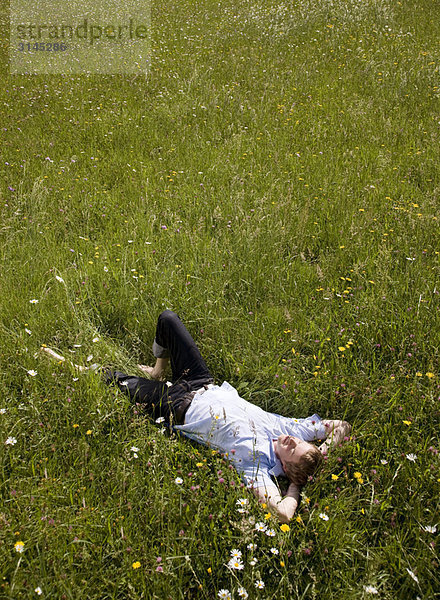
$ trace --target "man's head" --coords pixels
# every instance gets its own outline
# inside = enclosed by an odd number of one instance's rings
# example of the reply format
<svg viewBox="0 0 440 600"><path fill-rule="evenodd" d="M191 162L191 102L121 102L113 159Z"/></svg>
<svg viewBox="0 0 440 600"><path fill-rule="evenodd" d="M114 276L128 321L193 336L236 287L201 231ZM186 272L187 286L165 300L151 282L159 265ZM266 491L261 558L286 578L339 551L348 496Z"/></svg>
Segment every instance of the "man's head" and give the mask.
<svg viewBox="0 0 440 600"><path fill-rule="evenodd" d="M275 452L281 462L284 471L289 480L297 485L302 486L307 482L308 477L314 473L322 461L323 457L321 453L317 447L294 436L282 435L276 440Z"/></svg>

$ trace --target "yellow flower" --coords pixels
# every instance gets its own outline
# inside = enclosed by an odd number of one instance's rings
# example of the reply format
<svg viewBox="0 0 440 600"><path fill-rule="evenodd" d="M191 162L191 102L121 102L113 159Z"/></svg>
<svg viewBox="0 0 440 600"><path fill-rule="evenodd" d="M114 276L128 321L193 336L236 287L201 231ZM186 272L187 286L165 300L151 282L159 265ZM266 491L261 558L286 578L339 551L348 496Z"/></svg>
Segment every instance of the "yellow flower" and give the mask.
<svg viewBox="0 0 440 600"><path fill-rule="evenodd" d="M306 497L305 496L304 501L307 503L305 504L309 504L310 502L310 498Z"/></svg>
<svg viewBox="0 0 440 600"><path fill-rule="evenodd" d="M78 424L74 424L73 427L73 428L77 428L80 426Z"/></svg>
<svg viewBox="0 0 440 600"><path fill-rule="evenodd" d="M280 566L283 567L285 566L284 560L283 562L281 559L280 564Z"/></svg>
<svg viewBox="0 0 440 600"><path fill-rule="evenodd" d="M262 503L262 505L261 505L263 509L266 509L267 508L267 504L266 503Z"/></svg>
<svg viewBox="0 0 440 600"><path fill-rule="evenodd" d="M138 569L141 565L142 564L138 561L137 561L133 563L132 566L133 569Z"/></svg>
<svg viewBox="0 0 440 600"><path fill-rule="evenodd" d="M282 524L280 527L280 528L283 532L287 532L291 530L290 529L289 525L285 524Z"/></svg>
<svg viewBox="0 0 440 600"><path fill-rule="evenodd" d="M426 375L429 379L433 378L435 376L434 373L430 372L427 372Z"/></svg>
<svg viewBox="0 0 440 600"><path fill-rule="evenodd" d="M422 377L424 375L420 372L416 372L416 376L418 377Z"/></svg>
<svg viewBox="0 0 440 600"><path fill-rule="evenodd" d="M207 570L208 574L211 574L212 572L212 570L210 566Z"/></svg>
<svg viewBox="0 0 440 600"><path fill-rule="evenodd" d="M21 553L24 551L24 542L22 541L17 541L14 545L16 552Z"/></svg>
<svg viewBox="0 0 440 600"><path fill-rule="evenodd" d="M86 435L91 435L92 434L92 430L88 429L90 430L87 430Z"/></svg>
<svg viewBox="0 0 440 600"><path fill-rule="evenodd" d="M271 513L269 512L264 515L265 520L267 520L271 518Z"/></svg>
<svg viewBox="0 0 440 600"><path fill-rule="evenodd" d="M196 464L197 467L202 467L203 465L203 463L201 462L199 462L197 463Z"/></svg>
<svg viewBox="0 0 440 600"><path fill-rule="evenodd" d="M338 350L342 352L343 352L347 349L346 348L341 346L337 348L339 349Z"/></svg>
<svg viewBox="0 0 440 600"><path fill-rule="evenodd" d="M301 524L303 521L300 515L298 515L295 520L296 520L297 523Z"/></svg>
<svg viewBox="0 0 440 600"><path fill-rule="evenodd" d="M412 424L411 421L405 420L403 420L403 423L408 426L410 426Z"/></svg>
<svg viewBox="0 0 440 600"><path fill-rule="evenodd" d="M357 481L359 484L363 484L364 481L363 480L360 476L358 479L357 477Z"/></svg>
<svg viewBox="0 0 440 600"><path fill-rule="evenodd" d="M353 474L356 479L357 477L357 479L362 477L362 474L359 472L354 472L354 474Z"/></svg>
<svg viewBox="0 0 440 600"><path fill-rule="evenodd" d="M339 477L337 475L333 474L332 475L331 477L333 481L337 481Z"/></svg>

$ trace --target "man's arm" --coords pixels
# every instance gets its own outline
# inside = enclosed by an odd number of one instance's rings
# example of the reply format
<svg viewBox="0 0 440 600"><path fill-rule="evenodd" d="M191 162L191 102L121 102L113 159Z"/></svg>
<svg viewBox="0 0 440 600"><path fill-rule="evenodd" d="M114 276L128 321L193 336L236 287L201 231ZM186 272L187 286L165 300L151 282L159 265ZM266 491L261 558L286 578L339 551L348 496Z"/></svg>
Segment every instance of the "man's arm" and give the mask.
<svg viewBox="0 0 440 600"><path fill-rule="evenodd" d="M268 508L276 515L281 523L288 523L292 518L295 512L299 502L300 488L291 482L286 494L283 499L276 486L254 488L254 492L261 501L267 504Z"/></svg>
<svg viewBox="0 0 440 600"><path fill-rule="evenodd" d="M169 363L169 358L157 358L155 366L153 367L139 364L138 367L144 372L150 375L154 379L161 380L167 367Z"/></svg>
<svg viewBox="0 0 440 600"><path fill-rule="evenodd" d="M326 440L324 443L319 446L319 450L324 454L327 454L329 448L338 444L343 441L344 437L349 435L351 430L351 426L348 422L344 421L336 420L324 420L323 423L327 433Z"/></svg>

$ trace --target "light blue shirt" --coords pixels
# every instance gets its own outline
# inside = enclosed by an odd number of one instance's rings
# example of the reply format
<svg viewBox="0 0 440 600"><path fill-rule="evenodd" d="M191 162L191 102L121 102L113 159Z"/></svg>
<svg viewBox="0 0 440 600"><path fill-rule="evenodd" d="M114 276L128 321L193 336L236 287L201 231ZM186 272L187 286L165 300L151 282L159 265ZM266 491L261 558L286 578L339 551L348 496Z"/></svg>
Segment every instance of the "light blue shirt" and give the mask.
<svg viewBox="0 0 440 600"><path fill-rule="evenodd" d="M196 394L186 413L183 425L176 425L175 429L193 440L225 453L242 477L248 487L271 487L275 485L271 478L284 474L281 463L274 453L274 441L282 434L293 435L305 441L326 438L325 428L319 416L315 415L303 419L289 418L265 411L261 408L241 398L236 389L225 381L221 386L214 386L200 394Z"/></svg>

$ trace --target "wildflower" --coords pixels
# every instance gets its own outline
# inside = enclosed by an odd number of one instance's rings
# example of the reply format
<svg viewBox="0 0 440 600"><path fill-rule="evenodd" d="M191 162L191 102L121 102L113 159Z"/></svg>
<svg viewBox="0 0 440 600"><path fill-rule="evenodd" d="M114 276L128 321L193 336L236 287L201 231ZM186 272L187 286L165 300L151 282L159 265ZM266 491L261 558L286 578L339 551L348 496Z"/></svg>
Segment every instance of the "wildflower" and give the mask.
<svg viewBox="0 0 440 600"><path fill-rule="evenodd" d="M42 595L42 591L41 587L37 586L39 587L35 588L34 592L38 595Z"/></svg>
<svg viewBox="0 0 440 600"><path fill-rule="evenodd" d="M257 548L257 544L253 543L249 543L247 546L248 549L252 551L256 549Z"/></svg>
<svg viewBox="0 0 440 600"><path fill-rule="evenodd" d="M37 304L39 301L40 300L34 299L33 299L29 301L31 304Z"/></svg>
<svg viewBox="0 0 440 600"><path fill-rule="evenodd" d="M277 548L273 547L270 550L272 554L277 555L279 554L279 550Z"/></svg>
<svg viewBox="0 0 440 600"><path fill-rule="evenodd" d="M140 568L141 564L139 561L135 561L137 562L133 562L132 567L133 569L137 569Z"/></svg>
<svg viewBox="0 0 440 600"><path fill-rule="evenodd" d="M435 376L434 373L430 372L427 372L426 375L429 379L431 379Z"/></svg>
<svg viewBox="0 0 440 600"><path fill-rule="evenodd" d="M156 572L163 572L163 567L159 565L159 566L156 567Z"/></svg>
<svg viewBox="0 0 440 600"><path fill-rule="evenodd" d="M381 459L380 461L382 465L384 465L388 464L388 461L384 459Z"/></svg>
<svg viewBox="0 0 440 600"><path fill-rule="evenodd" d="M79 426L79 424L75 424L74 423L73 428L78 428Z"/></svg>
<svg viewBox="0 0 440 600"><path fill-rule="evenodd" d="M333 481L337 481L339 477L337 475L333 474L332 475L331 477Z"/></svg>
<svg viewBox="0 0 440 600"><path fill-rule="evenodd" d="M21 553L24 551L24 542L22 541L17 541L14 545L16 552Z"/></svg>
<svg viewBox="0 0 440 600"><path fill-rule="evenodd" d="M229 590L225 589L221 589L218 593L218 597L222 600L232 600L231 594L230 594Z"/></svg>
<svg viewBox="0 0 440 600"><path fill-rule="evenodd" d="M64 283L63 277L62 279L60 276L56 275L55 277L57 280L58 281L62 283Z"/></svg>
<svg viewBox="0 0 440 600"><path fill-rule="evenodd" d="M179 485L183 483L183 479L179 477L178 476L175 480L175 483Z"/></svg>
<svg viewBox="0 0 440 600"><path fill-rule="evenodd" d="M25 328L25 332L29 334L27 335L31 335L32 333L32 331L27 328Z"/></svg>
<svg viewBox="0 0 440 600"><path fill-rule="evenodd" d="M208 574L211 574L212 573L212 569L210 566L207 570Z"/></svg>
<svg viewBox="0 0 440 600"><path fill-rule="evenodd" d="M35 377L37 375L37 371L36 371L32 369L30 370L27 371L27 372L30 376Z"/></svg>
<svg viewBox="0 0 440 600"><path fill-rule="evenodd" d="M7 410L6 408L1 408L0 410L0 414L5 414Z"/></svg>
<svg viewBox="0 0 440 600"><path fill-rule="evenodd" d="M296 522L300 524L304 522L303 521L300 515L297 515L297 517L295 519Z"/></svg>
<svg viewBox="0 0 440 600"><path fill-rule="evenodd" d="M357 479L362 477L362 474L359 472L356 472L352 475Z"/></svg>
<svg viewBox="0 0 440 600"><path fill-rule="evenodd" d="M411 454L407 454L406 457L409 461L414 462L417 460L417 455L415 454L409 453Z"/></svg>
<svg viewBox="0 0 440 600"><path fill-rule="evenodd" d="M139 452L139 448L138 448L134 446L133 445L130 449L131 451L136 453Z"/></svg>
<svg viewBox="0 0 440 600"><path fill-rule="evenodd" d="M8 437L6 441L5 440L5 445L15 445L17 443L17 439L14 437Z"/></svg>
<svg viewBox="0 0 440 600"><path fill-rule="evenodd" d="M322 520L326 521L330 520L329 519L328 515L324 513L320 513L319 516Z"/></svg>
<svg viewBox="0 0 440 600"><path fill-rule="evenodd" d="M159 424L165 421L165 419L162 415L161 417L159 417L154 421Z"/></svg>
<svg viewBox="0 0 440 600"><path fill-rule="evenodd" d="M281 531L286 532L290 531L290 529L289 525L285 524L282 524L280 527Z"/></svg>
<svg viewBox="0 0 440 600"><path fill-rule="evenodd" d="M265 531L266 535L270 537L274 537L276 535L274 530L273 529L269 529Z"/></svg>
<svg viewBox="0 0 440 600"><path fill-rule="evenodd" d="M258 559L254 557L255 558L252 558L249 562L249 563L251 566L255 566L257 564L258 560Z"/></svg>
<svg viewBox="0 0 440 600"><path fill-rule="evenodd" d="M99 337L94 337L92 340L93 343L97 343L100 339Z"/></svg>
<svg viewBox="0 0 440 600"><path fill-rule="evenodd" d="M428 526L422 527L422 531L423 530L428 533L436 533L437 529L438 528L434 525L435 526Z"/></svg>
<svg viewBox="0 0 440 600"><path fill-rule="evenodd" d="M347 349L346 348L341 346L337 348L339 349L338 350L342 352L343 352Z"/></svg>
<svg viewBox="0 0 440 600"><path fill-rule="evenodd" d="M241 498L236 501L236 505L243 507L248 505L248 499L244 498Z"/></svg>
<svg viewBox="0 0 440 600"><path fill-rule="evenodd" d="M269 520L271 517L271 513L269 512L264 515L265 520Z"/></svg>
<svg viewBox="0 0 440 600"><path fill-rule="evenodd" d="M266 530L266 526L265 524L261 522L257 522L255 525L255 530L263 532Z"/></svg>
<svg viewBox="0 0 440 600"><path fill-rule="evenodd" d="M232 549L230 553L232 558L237 558L237 559L242 557L242 552L240 550L236 549Z"/></svg>
<svg viewBox="0 0 440 600"><path fill-rule="evenodd" d="M283 562L281 559L280 564L280 566L283 567L285 566L284 560Z"/></svg>
<svg viewBox="0 0 440 600"><path fill-rule="evenodd" d="M407 420L403 420L403 423L408 426L409 426L413 423L411 421Z"/></svg>
<svg viewBox="0 0 440 600"><path fill-rule="evenodd" d="M237 590L238 595L245 600L248 598L248 594L245 588L241 587L240 586Z"/></svg>
<svg viewBox="0 0 440 600"><path fill-rule="evenodd" d="M86 435L91 435L92 433L92 429L91 431L90 429L86 431Z"/></svg>
<svg viewBox="0 0 440 600"><path fill-rule="evenodd" d="M412 579L417 583L419 583L419 581L417 577L410 569L406 568L406 570Z"/></svg>
<svg viewBox="0 0 440 600"><path fill-rule="evenodd" d="M196 466L200 468L201 467L203 467L203 463L202 462L198 462L197 464L196 462Z"/></svg>
<svg viewBox="0 0 440 600"><path fill-rule="evenodd" d="M240 558L231 558L227 564L228 568L236 570L242 570L244 569L244 565Z"/></svg>
<svg viewBox="0 0 440 600"><path fill-rule="evenodd" d="M255 583L255 587L258 589L263 589L265 586L264 582L261 580L257 580Z"/></svg>
<svg viewBox="0 0 440 600"><path fill-rule="evenodd" d="M377 594L378 592L378 590L374 587L369 585L367 586L362 586L364 587L364 591L369 594Z"/></svg>

